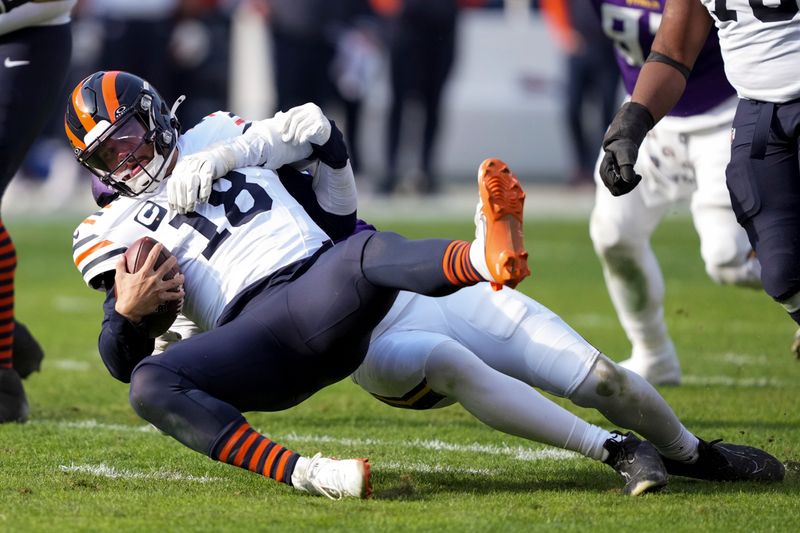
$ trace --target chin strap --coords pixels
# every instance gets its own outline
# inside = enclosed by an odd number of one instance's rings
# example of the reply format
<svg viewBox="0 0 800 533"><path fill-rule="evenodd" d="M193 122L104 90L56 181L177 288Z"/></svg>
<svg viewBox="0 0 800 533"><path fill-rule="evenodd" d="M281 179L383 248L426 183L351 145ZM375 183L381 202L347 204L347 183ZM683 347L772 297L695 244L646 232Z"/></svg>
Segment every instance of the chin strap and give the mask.
<svg viewBox="0 0 800 533"><path fill-rule="evenodd" d="M181 104L185 101L186 97L185 95L180 95L176 100L173 105L170 111L171 116L176 119L176 114L175 116L176 111Z"/></svg>

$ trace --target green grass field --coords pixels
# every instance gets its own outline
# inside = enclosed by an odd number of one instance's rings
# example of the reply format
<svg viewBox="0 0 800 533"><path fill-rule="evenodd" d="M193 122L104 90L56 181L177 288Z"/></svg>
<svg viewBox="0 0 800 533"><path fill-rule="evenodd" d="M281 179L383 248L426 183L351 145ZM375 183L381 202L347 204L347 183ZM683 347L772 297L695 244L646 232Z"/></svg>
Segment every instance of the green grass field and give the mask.
<svg viewBox="0 0 800 533"><path fill-rule="evenodd" d="M787 351L795 328L786 315L761 292L714 286L704 275L696 237L688 220L668 219L654 239L668 283L667 320L683 362L686 385L661 390L688 427L707 439L721 438L763 447L787 463L787 480L779 485L718 484L672 479L668 492L634 499L620 495L621 482L611 468L485 428L458 406L427 412L400 411L378 402L347 380L287 412L248 415L251 424L283 444L309 456L317 451L338 456L370 456L375 495L370 501L330 501L301 494L248 472L214 462L147 427L127 404L127 387L109 377L95 349L103 298L85 287L71 262L70 234L79 219L62 222L11 221L10 228L19 249L17 314L41 340L47 354L42 371L25 382L31 406L31 422L0 427L0 531L405 531L796 531L800 499L800 366ZM554 310L599 348L617 360L627 357L628 344L616 320L591 246L586 221L535 221L527 227L533 274L520 288ZM384 223L382 227L415 236L471 237L472 225ZM594 423L609 426L596 412L569 407Z"/></svg>

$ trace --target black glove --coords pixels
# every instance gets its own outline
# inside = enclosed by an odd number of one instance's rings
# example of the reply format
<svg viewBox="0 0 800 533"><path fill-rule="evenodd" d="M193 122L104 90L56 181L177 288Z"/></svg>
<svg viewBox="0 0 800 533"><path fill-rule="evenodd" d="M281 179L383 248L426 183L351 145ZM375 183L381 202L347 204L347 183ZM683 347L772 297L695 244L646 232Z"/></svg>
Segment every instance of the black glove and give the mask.
<svg viewBox="0 0 800 533"><path fill-rule="evenodd" d="M325 144L321 145L310 143L313 151L313 157L317 158L323 163L334 169L339 169L344 167L347 163L349 157L347 148L342 133L337 127L334 121L330 119L331 131L329 139Z"/></svg>
<svg viewBox="0 0 800 533"><path fill-rule="evenodd" d="M605 135L602 145L605 153L599 169L600 177L613 196L620 196L633 190L641 180L641 176L635 173L634 166L638 156L638 150L647 133L654 125L654 120L652 115L646 107L638 103L628 102L621 107L614 117Z"/></svg>

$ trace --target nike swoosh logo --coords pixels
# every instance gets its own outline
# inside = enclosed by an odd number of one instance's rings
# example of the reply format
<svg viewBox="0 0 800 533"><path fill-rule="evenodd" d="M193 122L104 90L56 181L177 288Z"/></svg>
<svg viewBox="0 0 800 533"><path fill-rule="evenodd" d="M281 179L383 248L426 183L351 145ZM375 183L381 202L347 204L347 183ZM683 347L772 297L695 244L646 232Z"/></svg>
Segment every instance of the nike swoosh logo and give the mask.
<svg viewBox="0 0 800 533"><path fill-rule="evenodd" d="M7 57L6 57L4 62L4 66L7 68L11 68L19 66L27 65L31 62L27 60L12 60L11 58Z"/></svg>

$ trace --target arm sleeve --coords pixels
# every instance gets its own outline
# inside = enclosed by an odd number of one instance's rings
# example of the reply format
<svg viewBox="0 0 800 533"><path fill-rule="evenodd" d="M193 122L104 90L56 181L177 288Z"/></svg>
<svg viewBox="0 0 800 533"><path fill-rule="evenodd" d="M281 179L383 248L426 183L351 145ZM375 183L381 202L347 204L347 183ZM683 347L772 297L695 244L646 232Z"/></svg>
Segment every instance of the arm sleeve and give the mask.
<svg viewBox="0 0 800 533"><path fill-rule="evenodd" d="M327 142L322 145L310 144L313 148L313 155L321 161L314 174L312 185L319 206L325 211L333 215L344 216L355 214L357 207L357 193L354 175L349 160L348 150L342 134L334 122L330 120L331 126L331 135Z"/></svg>
<svg viewBox="0 0 800 533"><path fill-rule="evenodd" d="M147 333L141 328L133 324L115 310L116 299L114 293L113 283L110 283L104 304L104 316L98 342L98 348L102 359L106 367L114 378L125 383L129 383L133 369L140 361L151 354L154 349L154 339L148 338Z"/></svg>
<svg viewBox="0 0 800 533"><path fill-rule="evenodd" d="M293 197L304 209L312 219L332 240L336 241L346 238L352 234L356 226L356 212L354 208L350 213L335 214L323 209L318 200L318 196L312 185L314 180L311 176L287 165L277 170L282 184Z"/></svg>
<svg viewBox="0 0 800 533"><path fill-rule="evenodd" d="M309 142L299 146L282 141L279 121L274 118L259 121L255 121L243 134L208 148L208 152L214 161L214 176L221 176L237 168L256 166L263 166L272 170L276 170L284 165L307 158L312 154L312 148Z"/></svg>

